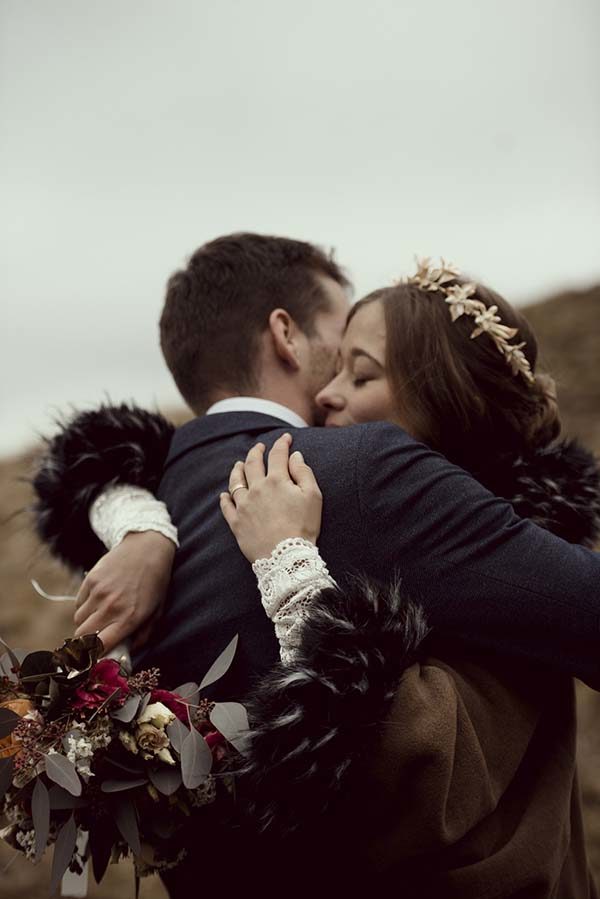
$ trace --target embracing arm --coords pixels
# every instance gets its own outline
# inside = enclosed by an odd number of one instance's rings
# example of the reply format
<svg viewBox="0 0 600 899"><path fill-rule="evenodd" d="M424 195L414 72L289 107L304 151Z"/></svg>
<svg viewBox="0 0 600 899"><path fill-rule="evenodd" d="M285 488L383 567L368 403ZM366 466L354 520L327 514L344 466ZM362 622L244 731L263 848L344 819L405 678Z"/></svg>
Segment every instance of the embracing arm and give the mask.
<svg viewBox="0 0 600 899"><path fill-rule="evenodd" d="M360 579L343 591L333 587L322 591L307 609L293 658L262 677L247 705L251 724L248 755L241 783L250 827L282 836L314 830L334 819L354 832L360 827L361 851L374 851L377 866L393 866L399 859L449 847L493 813L520 768L539 718L540 696L552 703L547 677L541 692L536 674L512 673L506 680L463 658L457 666L427 656L424 641L429 631L421 608L410 601L398 585L384 588ZM518 690L519 676L526 686Z"/></svg>
<svg viewBox="0 0 600 899"><path fill-rule="evenodd" d="M164 505L151 495L158 486L174 429L163 416L123 404L77 414L68 422L63 423L57 435L49 441L32 479L35 501L32 509L37 532L53 554L74 569L88 571L78 592L75 616L76 635L98 631L107 651L111 651L128 637L135 635L133 647L145 642L164 602L171 573L177 536Z"/></svg>
<svg viewBox="0 0 600 899"><path fill-rule="evenodd" d="M431 625L474 646L538 662L587 681L592 687L600 688L600 555L565 541L515 514L511 504L494 496L469 475L391 425L381 424L367 430L357 473L365 538L370 554L369 574L384 580L395 568L412 597L422 602Z"/></svg>

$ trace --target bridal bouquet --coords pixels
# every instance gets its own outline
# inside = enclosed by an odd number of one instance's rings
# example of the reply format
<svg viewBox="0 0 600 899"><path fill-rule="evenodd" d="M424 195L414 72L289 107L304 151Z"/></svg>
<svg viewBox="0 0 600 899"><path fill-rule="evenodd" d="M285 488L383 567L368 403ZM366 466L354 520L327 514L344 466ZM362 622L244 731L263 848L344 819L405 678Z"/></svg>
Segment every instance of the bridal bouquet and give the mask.
<svg viewBox="0 0 600 899"><path fill-rule="evenodd" d="M177 835L193 809L214 803L222 793L232 795L235 762L243 751L249 724L244 706L234 702L215 703L201 698L201 690L218 680L229 668L237 647L237 635L205 674L201 684L189 683L172 692L159 688L159 669L146 670L130 676L115 659L102 659L103 644L95 634L65 641L56 651L13 652L3 643L6 652L0 659L0 837L31 860L39 861L48 846L55 844L50 889L54 893L67 869L79 874L90 857L96 881L101 881L109 862L133 853L137 877L178 863L183 855Z"/></svg>

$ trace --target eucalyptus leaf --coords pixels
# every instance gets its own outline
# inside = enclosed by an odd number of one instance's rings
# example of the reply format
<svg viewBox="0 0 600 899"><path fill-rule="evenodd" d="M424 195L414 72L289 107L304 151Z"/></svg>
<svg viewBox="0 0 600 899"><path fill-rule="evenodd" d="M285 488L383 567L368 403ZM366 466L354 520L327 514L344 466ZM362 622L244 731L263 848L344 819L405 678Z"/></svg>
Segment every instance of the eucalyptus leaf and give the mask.
<svg viewBox="0 0 600 899"><path fill-rule="evenodd" d="M32 817L35 833L35 861L39 860L43 854L47 845L50 826L50 804L48 791L40 776L38 777L34 786L31 803Z"/></svg>
<svg viewBox="0 0 600 899"><path fill-rule="evenodd" d="M141 716L146 709L150 701L151 697L151 692L146 692L148 693L144 694L141 700L138 713L138 717Z"/></svg>
<svg viewBox="0 0 600 899"><path fill-rule="evenodd" d="M18 658L14 652L0 636L0 645L4 646L5 649L10 659L11 665L13 668L20 669L20 662Z"/></svg>
<svg viewBox="0 0 600 899"><path fill-rule="evenodd" d="M18 675L13 670L13 666L9 654L5 652L0 658L0 676L4 676L13 682L18 682Z"/></svg>
<svg viewBox="0 0 600 899"><path fill-rule="evenodd" d="M74 764L64 755L57 753L51 754L44 754L46 772L49 778L74 796L80 796L82 791L82 784Z"/></svg>
<svg viewBox="0 0 600 899"><path fill-rule="evenodd" d="M237 633L224 650L218 657L205 675L200 684L200 690L217 681L227 672L233 660L237 648L238 638Z"/></svg>
<svg viewBox="0 0 600 899"><path fill-rule="evenodd" d="M141 854L141 848L139 831L136 808L130 797L124 796L115 805L114 816L115 822L122 836L131 848L136 856Z"/></svg>
<svg viewBox="0 0 600 899"><path fill-rule="evenodd" d="M102 783L101 787L101 791L105 793L114 793L129 790L146 784L148 781L147 776L128 780L107 780Z"/></svg>
<svg viewBox="0 0 600 899"><path fill-rule="evenodd" d="M202 736L193 728L185 738L182 745L181 758L182 779L185 786L189 789L194 789L201 783L210 772L213 760L211 751Z"/></svg>
<svg viewBox="0 0 600 899"><path fill-rule="evenodd" d="M194 682L187 682L176 689L174 692L186 702L196 706L199 701L199 685Z"/></svg>
<svg viewBox="0 0 600 899"><path fill-rule="evenodd" d="M211 710L209 716L211 722L215 727L240 753L244 754L247 750L248 739L250 731L248 717L245 707L241 704L236 702L221 702L215 704Z"/></svg>
<svg viewBox="0 0 600 899"><path fill-rule="evenodd" d="M75 850L77 839L77 828L73 814L63 826L59 833L55 844L52 871L50 893L53 894L58 888L63 876L69 865L73 856Z"/></svg>
<svg viewBox="0 0 600 899"><path fill-rule="evenodd" d="M49 699L48 712L50 713L57 707L61 700L61 691L58 682L52 677L48 680L49 694Z"/></svg>
<svg viewBox="0 0 600 899"><path fill-rule="evenodd" d="M171 724L167 726L166 731L172 745L177 752L181 755L183 742L190 732L190 729L182 722L176 718Z"/></svg>
<svg viewBox="0 0 600 899"><path fill-rule="evenodd" d="M6 708L0 708L0 739L4 738L10 735L20 721L20 716L10 709Z"/></svg>
<svg viewBox="0 0 600 899"><path fill-rule="evenodd" d="M85 807L87 804L86 800L80 798L75 796L56 784L49 788L49 801L51 810L65 810Z"/></svg>
<svg viewBox="0 0 600 899"><path fill-rule="evenodd" d="M120 708L111 712L110 716L115 719L125 723L130 723L134 718L140 705L141 697L135 694L130 696Z"/></svg>
<svg viewBox="0 0 600 899"><path fill-rule="evenodd" d="M110 757L106 757L105 760L107 763L122 770L134 775L139 776L143 773L143 766L141 762L139 766L127 765Z"/></svg>
<svg viewBox="0 0 600 899"><path fill-rule="evenodd" d="M26 656L21 664L20 673L20 677L23 682L33 681L46 678L56 673L57 666L52 652L44 650L38 650L30 653Z"/></svg>
<svg viewBox="0 0 600 899"><path fill-rule="evenodd" d="M173 794L178 790L182 783L182 776L181 771L178 766L164 766L156 769L149 769L148 773L151 781L158 791L164 795L169 796Z"/></svg>
<svg viewBox="0 0 600 899"><path fill-rule="evenodd" d="M11 785L14 771L14 761L12 757L0 759L0 800L2 799Z"/></svg>
<svg viewBox="0 0 600 899"><path fill-rule="evenodd" d="M91 828L89 838L90 853L92 858L92 867L95 879L98 884L104 876L110 860L114 843L116 842L117 834L112 821L105 818L101 824L97 824Z"/></svg>

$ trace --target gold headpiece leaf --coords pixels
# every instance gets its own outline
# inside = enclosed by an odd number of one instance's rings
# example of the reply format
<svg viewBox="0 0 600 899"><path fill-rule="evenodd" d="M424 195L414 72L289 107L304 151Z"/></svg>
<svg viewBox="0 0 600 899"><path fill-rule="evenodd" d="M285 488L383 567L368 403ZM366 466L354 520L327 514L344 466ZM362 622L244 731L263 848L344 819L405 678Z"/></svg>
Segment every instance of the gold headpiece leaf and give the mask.
<svg viewBox="0 0 600 899"><path fill-rule="evenodd" d="M464 315L474 317L476 326L469 337L474 339L485 333L490 337L511 368L513 375L520 374L532 384L535 379L529 362L522 350L526 343L512 344L508 342L518 334L518 329L503 325L496 305L488 307L481 301L473 298L477 289L476 284L472 282L462 284L456 283L446 286L451 281L457 281L462 274L456 266L441 259L438 267L432 266L430 257L420 259L416 258L417 272L406 279L406 283L415 285L422 289L443 295L445 302L450 308L451 320L455 322Z"/></svg>

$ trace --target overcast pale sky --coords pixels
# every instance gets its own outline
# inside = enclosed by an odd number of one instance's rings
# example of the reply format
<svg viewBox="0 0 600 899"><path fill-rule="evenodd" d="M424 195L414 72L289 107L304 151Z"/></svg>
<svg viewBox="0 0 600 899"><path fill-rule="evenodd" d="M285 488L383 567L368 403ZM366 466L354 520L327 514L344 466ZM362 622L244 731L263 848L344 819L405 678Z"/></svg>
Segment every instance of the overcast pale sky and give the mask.
<svg viewBox="0 0 600 899"><path fill-rule="evenodd" d="M102 395L164 405L178 402L158 349L157 323L166 278L199 244L219 234L241 229L284 234L336 247L339 260L350 268L359 295L412 268L413 254L443 254L519 303L565 288L600 281L600 4L595 0L371 0L360 3L343 0L236 0L101 0L0 0L0 213L2 345L0 452L13 452L49 426L50 412L96 402Z"/></svg>

